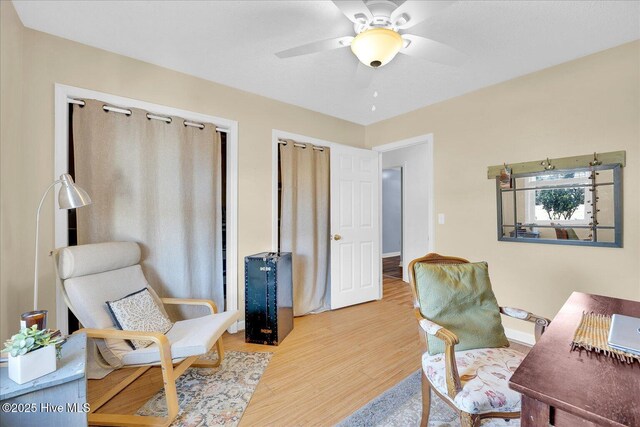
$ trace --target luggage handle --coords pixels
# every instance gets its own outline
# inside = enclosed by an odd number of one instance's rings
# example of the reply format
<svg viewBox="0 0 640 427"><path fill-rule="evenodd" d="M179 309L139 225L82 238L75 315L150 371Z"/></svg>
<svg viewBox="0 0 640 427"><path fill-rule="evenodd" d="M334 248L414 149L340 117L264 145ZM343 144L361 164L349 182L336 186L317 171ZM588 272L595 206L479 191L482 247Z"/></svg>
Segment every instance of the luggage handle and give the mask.
<svg viewBox="0 0 640 427"><path fill-rule="evenodd" d="M266 293L265 291L266 301L266 320L265 318L267 325L269 321L269 287L268 282L269 284L268 278L271 268L267 268L266 270L265 268L265 287Z"/></svg>

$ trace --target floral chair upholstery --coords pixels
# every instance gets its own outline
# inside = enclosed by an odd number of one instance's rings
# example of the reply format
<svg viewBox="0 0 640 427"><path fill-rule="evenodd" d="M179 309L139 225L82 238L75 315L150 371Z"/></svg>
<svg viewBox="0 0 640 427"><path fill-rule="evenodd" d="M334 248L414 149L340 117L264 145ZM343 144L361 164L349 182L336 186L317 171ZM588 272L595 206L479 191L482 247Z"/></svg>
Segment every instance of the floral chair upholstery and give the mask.
<svg viewBox="0 0 640 427"><path fill-rule="evenodd" d="M503 412L520 412L520 394L510 389L506 383L524 358L523 353L507 348L487 348L461 351L456 353L456 363L461 381L461 391L454 397L453 402L457 408L471 414L478 414L496 411ZM431 356L426 352L422 358L422 365L424 373L431 384L443 395L447 394L445 359L444 353Z"/></svg>
<svg viewBox="0 0 640 427"><path fill-rule="evenodd" d="M409 265L410 283L414 297L415 315L419 322L421 334L425 343L425 351L422 357L422 384L423 408L421 426L428 426L431 393L432 391L458 412L462 427L478 427L483 418L520 418L521 395L509 388L508 381L524 358L523 353L507 348L482 348L455 352L455 346L459 341L455 333L423 317L420 311L414 267L416 263L452 264L467 263L463 258L447 257L432 253L412 261ZM551 321L516 308L500 307L500 312L508 316L535 323L535 334L537 340ZM436 337L445 342L445 353L431 355L426 351L427 335Z"/></svg>

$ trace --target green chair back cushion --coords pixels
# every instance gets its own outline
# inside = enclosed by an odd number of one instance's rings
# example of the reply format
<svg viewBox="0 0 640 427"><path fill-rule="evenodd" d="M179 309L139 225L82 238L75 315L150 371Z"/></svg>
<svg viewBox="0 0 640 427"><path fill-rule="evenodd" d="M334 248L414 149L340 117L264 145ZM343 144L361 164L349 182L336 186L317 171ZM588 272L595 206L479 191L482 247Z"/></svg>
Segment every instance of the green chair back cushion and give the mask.
<svg viewBox="0 0 640 427"><path fill-rule="evenodd" d="M492 290L486 261L476 263L450 264L439 264L417 263L414 267L417 294L421 312L423 316L456 334L460 343L455 346L456 351L480 348L492 348L509 346L501 321L499 306ZM434 336L428 335L428 348L431 355L444 352L444 342Z"/></svg>

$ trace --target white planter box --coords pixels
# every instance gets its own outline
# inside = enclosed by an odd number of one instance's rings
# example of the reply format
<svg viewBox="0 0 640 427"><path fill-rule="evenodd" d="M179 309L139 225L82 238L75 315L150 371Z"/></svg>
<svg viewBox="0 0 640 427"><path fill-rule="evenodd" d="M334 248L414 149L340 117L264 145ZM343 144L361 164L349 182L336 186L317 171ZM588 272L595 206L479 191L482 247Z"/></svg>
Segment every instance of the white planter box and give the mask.
<svg viewBox="0 0 640 427"><path fill-rule="evenodd" d="M50 345L17 357L8 356L8 374L9 378L19 384L23 384L50 373L56 371L56 350L54 345Z"/></svg>

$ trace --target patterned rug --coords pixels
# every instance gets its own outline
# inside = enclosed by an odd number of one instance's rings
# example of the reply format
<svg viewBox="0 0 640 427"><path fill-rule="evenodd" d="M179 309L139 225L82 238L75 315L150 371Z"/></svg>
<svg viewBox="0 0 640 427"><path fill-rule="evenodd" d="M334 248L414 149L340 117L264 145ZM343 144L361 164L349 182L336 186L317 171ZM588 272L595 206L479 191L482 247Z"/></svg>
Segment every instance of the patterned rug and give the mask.
<svg viewBox="0 0 640 427"><path fill-rule="evenodd" d="M422 407L421 386L421 371L419 370L371 401L339 423L336 427L408 427L420 425ZM429 423L429 427L459 427L460 423L457 414L445 403L439 397L432 393ZM496 420L492 419L482 421L482 427L520 427L520 420Z"/></svg>
<svg viewBox="0 0 640 427"><path fill-rule="evenodd" d="M205 368L189 368L176 382L180 411L171 426L189 427L226 426L237 426L254 392L256 387L273 354L266 352L248 352L230 351L225 354L223 362L220 367L215 369ZM163 389L149 400L143 407L138 410L137 415L152 416L166 416L166 402ZM206 357L215 360L217 356L214 352Z"/></svg>

